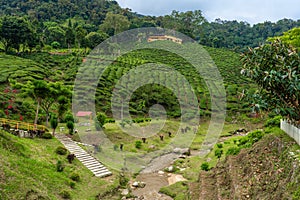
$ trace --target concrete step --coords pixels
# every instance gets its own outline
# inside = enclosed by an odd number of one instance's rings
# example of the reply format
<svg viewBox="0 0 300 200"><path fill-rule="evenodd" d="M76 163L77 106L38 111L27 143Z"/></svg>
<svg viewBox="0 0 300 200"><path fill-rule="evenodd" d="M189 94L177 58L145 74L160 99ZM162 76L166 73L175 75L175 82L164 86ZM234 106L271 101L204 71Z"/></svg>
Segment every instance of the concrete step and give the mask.
<svg viewBox="0 0 300 200"><path fill-rule="evenodd" d="M95 174L96 177L106 177L112 175L112 173L111 172L107 172L105 173Z"/></svg>
<svg viewBox="0 0 300 200"><path fill-rule="evenodd" d="M98 168L105 167L99 163L95 164L87 164L85 165L87 168L96 167L100 167Z"/></svg>
<svg viewBox="0 0 300 200"><path fill-rule="evenodd" d="M89 167L87 168L93 172L97 171L98 169L98 171L105 170L109 171L105 168L107 167Z"/></svg>
<svg viewBox="0 0 300 200"><path fill-rule="evenodd" d="M90 170L95 174L100 173L110 172L106 169L98 169L94 170Z"/></svg>
<svg viewBox="0 0 300 200"><path fill-rule="evenodd" d="M85 165L92 164L97 164L98 162L94 160L87 160L89 161L85 161L81 162Z"/></svg>
<svg viewBox="0 0 300 200"><path fill-rule="evenodd" d="M74 153L77 159L86 167L97 177L104 177L112 175L112 173L103 165L96 159L88 153L77 144L69 138L66 136L57 134L56 137L65 147L69 152Z"/></svg>

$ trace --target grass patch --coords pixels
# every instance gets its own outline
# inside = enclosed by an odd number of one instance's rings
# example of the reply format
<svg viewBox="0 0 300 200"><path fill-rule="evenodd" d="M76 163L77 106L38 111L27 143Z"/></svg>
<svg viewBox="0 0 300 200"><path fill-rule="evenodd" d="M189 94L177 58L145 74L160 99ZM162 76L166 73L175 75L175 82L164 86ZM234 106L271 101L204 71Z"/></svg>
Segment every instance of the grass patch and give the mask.
<svg viewBox="0 0 300 200"><path fill-rule="evenodd" d="M187 182L178 182L169 186L163 187L158 191L160 192L167 195L171 197L175 200L184 200L189 199L188 196L189 196L188 191L188 186Z"/></svg>
<svg viewBox="0 0 300 200"><path fill-rule="evenodd" d="M59 155L55 153L56 148L62 145L55 139L48 140L36 138L35 139L19 138L0 130L0 153L1 157L0 162L1 169L0 178L1 199L22 199L36 197L47 199L58 199L62 198L61 193L63 191L68 191L72 199L93 199L98 195L100 190L104 190L108 186L112 184L105 180L96 177L76 159L74 161L72 165L68 163L65 155ZM78 177L73 177L75 172L80 175L80 181L76 183L76 188L74 184L70 184L71 177L77 180ZM58 160L60 160L64 166L64 170L61 172L57 172L56 165Z"/></svg>

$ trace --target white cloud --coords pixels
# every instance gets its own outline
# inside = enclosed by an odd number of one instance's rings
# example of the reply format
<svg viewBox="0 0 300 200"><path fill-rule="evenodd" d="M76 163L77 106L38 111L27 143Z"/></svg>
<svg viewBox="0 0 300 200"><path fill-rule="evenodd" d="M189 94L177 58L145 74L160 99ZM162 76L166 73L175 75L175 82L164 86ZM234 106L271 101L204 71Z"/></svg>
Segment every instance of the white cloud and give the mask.
<svg viewBox="0 0 300 200"><path fill-rule="evenodd" d="M246 21L250 23L255 23L267 21L276 21L280 19L285 18L300 19L300 0L253 0L249 1L245 0L146 0L148 1L140 0L117 0L121 7L129 7L135 12L146 15L154 15L156 16L170 14L172 10L186 11L189 10L201 10L206 18L211 21L217 18L220 18L226 20L231 20Z"/></svg>

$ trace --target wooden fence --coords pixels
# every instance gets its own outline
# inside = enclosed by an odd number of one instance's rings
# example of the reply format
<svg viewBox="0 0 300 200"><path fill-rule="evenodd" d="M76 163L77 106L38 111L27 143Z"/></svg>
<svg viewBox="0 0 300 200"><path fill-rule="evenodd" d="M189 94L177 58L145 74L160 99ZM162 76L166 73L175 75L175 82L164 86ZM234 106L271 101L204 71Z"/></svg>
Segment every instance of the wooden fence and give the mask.
<svg viewBox="0 0 300 200"><path fill-rule="evenodd" d="M2 126L3 124L7 124L13 129L17 129L18 131L18 129L30 131L31 130L41 130L45 131L46 130L46 126L41 125L33 124L26 122L19 121L13 120L2 118L0 118L0 125Z"/></svg>
<svg viewBox="0 0 300 200"><path fill-rule="evenodd" d="M283 131L284 131L291 137L300 145L300 129L293 125L289 123L285 120L281 120L280 127Z"/></svg>

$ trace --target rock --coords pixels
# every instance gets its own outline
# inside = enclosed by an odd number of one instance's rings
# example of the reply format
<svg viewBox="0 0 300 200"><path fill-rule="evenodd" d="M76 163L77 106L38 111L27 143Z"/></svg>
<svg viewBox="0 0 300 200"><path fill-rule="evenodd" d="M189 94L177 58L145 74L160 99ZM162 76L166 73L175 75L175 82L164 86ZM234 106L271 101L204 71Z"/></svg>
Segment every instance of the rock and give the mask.
<svg viewBox="0 0 300 200"><path fill-rule="evenodd" d="M186 170L186 168L180 168L180 171L182 171Z"/></svg>
<svg viewBox="0 0 300 200"><path fill-rule="evenodd" d="M174 171L174 167L173 166L169 166L171 167L168 167L167 171L169 172L173 172Z"/></svg>
<svg viewBox="0 0 300 200"><path fill-rule="evenodd" d="M139 186L139 182L135 181L132 185L134 187L138 187Z"/></svg>
<svg viewBox="0 0 300 200"><path fill-rule="evenodd" d="M151 145L150 144L149 149L155 149L155 145Z"/></svg>
<svg viewBox="0 0 300 200"><path fill-rule="evenodd" d="M162 171L158 171L159 176L160 175L163 175L165 173Z"/></svg>
<svg viewBox="0 0 300 200"><path fill-rule="evenodd" d="M129 194L129 190L127 189L123 189L121 193L122 196L125 196Z"/></svg>
<svg viewBox="0 0 300 200"><path fill-rule="evenodd" d="M144 188L146 185L146 183L144 182L139 182L139 186L140 188Z"/></svg>
<svg viewBox="0 0 300 200"><path fill-rule="evenodd" d="M138 188L143 188L147 185L146 184L145 182L135 181L132 185L133 187ZM128 192L129 194L129 191Z"/></svg>
<svg viewBox="0 0 300 200"><path fill-rule="evenodd" d="M190 149L188 148L174 148L173 152L177 154L181 154L189 156L190 154Z"/></svg>

